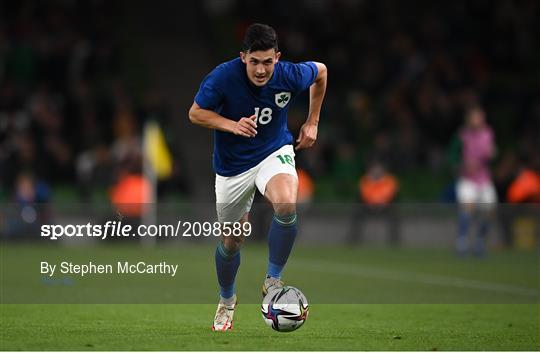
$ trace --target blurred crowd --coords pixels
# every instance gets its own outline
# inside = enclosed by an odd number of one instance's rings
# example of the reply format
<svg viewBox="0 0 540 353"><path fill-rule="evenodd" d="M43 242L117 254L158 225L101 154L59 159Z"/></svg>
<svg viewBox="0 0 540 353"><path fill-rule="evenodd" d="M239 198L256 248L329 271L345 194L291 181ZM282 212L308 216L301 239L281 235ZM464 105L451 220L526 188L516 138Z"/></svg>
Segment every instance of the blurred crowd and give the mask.
<svg viewBox="0 0 540 353"><path fill-rule="evenodd" d="M254 21L270 23L278 31L283 61L320 60L329 66L329 84L319 131L320 137L313 151L299 155L299 164L316 177L328 175L353 187L372 159L379 159L398 175L419 169L435 177L452 173L447 156L453 138L464 121L466 107L479 103L486 109L488 123L494 128L498 150L496 160L496 178L503 179L513 178L515 172L534 155L540 153L540 79L538 65L540 54L538 43L540 4L535 1L458 1L444 2L422 1L404 2L387 0L379 1L332 0L298 1L229 0L225 2L206 0L203 6L213 26L213 35L216 41L225 42L222 56L230 55L230 42L240 42L244 28ZM293 130L298 129L305 117L305 111L293 112L290 117ZM226 37L227 32L237 35L232 41Z"/></svg>
<svg viewBox="0 0 540 353"><path fill-rule="evenodd" d="M330 79L317 143L311 151L299 153L297 161L317 194L319 180L332 180L337 197L346 197L356 192L360 178L373 163L381 165L398 179L404 174L419 171L430 178L451 178L454 172L448 156L452 141L463 122L465 109L472 104L481 105L494 132L497 149L494 165L494 178L501 197L522 167L529 166L532 157L539 154L540 128L539 48L538 43L540 5L534 0L466 1L448 2L416 1L412 2L347 0L274 1L256 0L206 0L198 3L200 19L209 25L204 32L194 34L216 46L214 63L236 56L245 28L254 21L266 22L278 30L283 60L300 61L311 59L322 61L329 67ZM87 1L25 1L0 3L0 184L5 197L33 185L35 197L48 198L47 185L77 184L82 201L89 199L95 189L110 187L125 172L140 171L142 123L150 116L166 125L172 119L167 104L151 86L135 93L130 89L125 68L129 64L119 32L122 15L121 2ZM173 190L187 194L189 186L176 164L170 184ZM290 113L290 126L295 134L306 117L299 103ZM172 149L177 165L183 145Z"/></svg>
<svg viewBox="0 0 540 353"><path fill-rule="evenodd" d="M50 193L38 192L46 186L59 185L77 185L81 200L88 201L94 190L111 187L124 173L141 172L141 125L147 117L166 122L170 118L166 105L155 91L150 88L136 94L129 90L125 70L128 61L124 57L122 43L118 37L121 15L117 3L105 1L54 1L50 2L22 1L18 2L2 2L0 10L0 173L1 189L9 198L14 191L16 200L24 195L29 203L48 201ZM35 192L21 192L30 189ZM143 77L145 72L137 72Z"/></svg>

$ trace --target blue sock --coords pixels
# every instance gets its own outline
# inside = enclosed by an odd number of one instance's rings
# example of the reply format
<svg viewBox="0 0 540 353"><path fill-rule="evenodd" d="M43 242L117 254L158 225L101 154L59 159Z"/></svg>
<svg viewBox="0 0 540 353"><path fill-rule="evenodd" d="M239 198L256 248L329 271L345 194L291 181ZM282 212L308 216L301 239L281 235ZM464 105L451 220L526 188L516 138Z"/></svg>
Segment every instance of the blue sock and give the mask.
<svg viewBox="0 0 540 353"><path fill-rule="evenodd" d="M269 247L269 261L268 265L267 276L280 279L281 273L287 261L293 246L297 231L297 218L296 214L284 215L274 215L269 231L268 241Z"/></svg>
<svg viewBox="0 0 540 353"><path fill-rule="evenodd" d="M216 273L217 271L218 282L220 286L220 294L222 298L227 299L232 297L235 293L235 279L240 263L240 251L233 251L226 249L222 241L220 240L215 253Z"/></svg>
<svg viewBox="0 0 540 353"><path fill-rule="evenodd" d="M458 252L464 254L467 250L467 237L471 221L471 214L464 212L460 212L459 217L458 233L458 237L456 243L456 249Z"/></svg>

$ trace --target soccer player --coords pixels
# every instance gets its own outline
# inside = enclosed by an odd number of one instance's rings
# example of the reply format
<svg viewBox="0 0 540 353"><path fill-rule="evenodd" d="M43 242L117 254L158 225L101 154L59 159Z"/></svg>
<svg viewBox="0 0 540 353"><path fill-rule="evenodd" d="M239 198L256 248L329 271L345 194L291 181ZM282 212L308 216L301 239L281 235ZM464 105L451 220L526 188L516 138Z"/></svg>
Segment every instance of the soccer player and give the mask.
<svg viewBox="0 0 540 353"><path fill-rule="evenodd" d="M468 249L467 237L475 212L479 219L479 226L476 241L473 247L473 253L478 256L482 256L485 252L486 244L486 239L490 226L493 209L497 201L495 188L492 182L489 164L495 155L494 132L486 122L485 113L482 107L477 104L467 109L465 125L460 131L458 137L461 149L461 158L460 175L457 185L457 199L460 205L458 235L456 243L456 248L458 255L465 255Z"/></svg>
<svg viewBox="0 0 540 353"><path fill-rule="evenodd" d="M216 175L215 184L217 217L220 222L247 222L256 189L272 203L274 214L268 234L269 256L266 278L263 285L263 296L271 289L282 287L281 274L291 251L297 232L296 202L298 182L295 168L294 151L312 146L316 141L320 112L326 88L327 70L324 64L316 62L293 63L281 61L276 32L270 26L262 24L252 24L246 32L240 57L219 65L204 78L189 113L190 121L195 124L215 130L213 164ZM212 327L214 331L226 331L232 329L234 312L236 304L235 279L240 263L240 247L245 237L222 236L215 252L215 258L218 281L220 288L220 299ZM310 91L309 113L306 121L302 126L294 149L292 136L287 127L287 112L292 100L308 87Z"/></svg>

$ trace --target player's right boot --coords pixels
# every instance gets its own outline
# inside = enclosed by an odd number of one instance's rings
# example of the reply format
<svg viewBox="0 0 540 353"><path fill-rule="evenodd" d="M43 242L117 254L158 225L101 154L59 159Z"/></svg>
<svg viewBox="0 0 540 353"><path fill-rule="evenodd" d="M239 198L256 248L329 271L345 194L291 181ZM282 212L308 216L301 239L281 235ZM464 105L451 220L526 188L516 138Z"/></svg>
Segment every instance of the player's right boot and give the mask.
<svg viewBox="0 0 540 353"><path fill-rule="evenodd" d="M232 330L233 326L233 322L234 312L235 311L237 302L236 296L235 294L231 301L233 304L224 303L222 299L220 301L217 308L212 328L213 331L219 331L224 332L230 330Z"/></svg>
<svg viewBox="0 0 540 353"><path fill-rule="evenodd" d="M262 296L263 298L267 295L270 290L277 289L284 287L284 282L279 279L271 277L267 277L264 282L262 288Z"/></svg>

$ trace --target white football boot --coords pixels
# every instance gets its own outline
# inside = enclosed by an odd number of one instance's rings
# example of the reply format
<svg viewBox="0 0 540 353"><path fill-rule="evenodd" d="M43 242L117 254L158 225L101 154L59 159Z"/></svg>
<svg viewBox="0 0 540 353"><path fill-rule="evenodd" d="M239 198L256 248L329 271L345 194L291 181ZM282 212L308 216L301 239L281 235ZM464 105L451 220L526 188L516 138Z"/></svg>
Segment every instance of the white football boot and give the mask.
<svg viewBox="0 0 540 353"><path fill-rule="evenodd" d="M224 332L230 330L232 330L233 326L233 319L237 301L236 298L236 294L231 299L226 301L233 304L225 303L221 298L216 311L216 312L212 328L213 331L219 331Z"/></svg>
<svg viewBox="0 0 540 353"><path fill-rule="evenodd" d="M262 288L262 296L263 298L267 295L270 290L277 289L284 287L284 282L279 279L271 277L267 277L264 282Z"/></svg>

